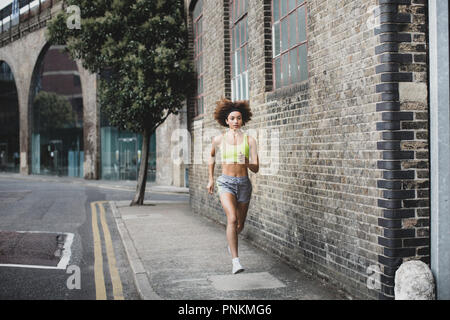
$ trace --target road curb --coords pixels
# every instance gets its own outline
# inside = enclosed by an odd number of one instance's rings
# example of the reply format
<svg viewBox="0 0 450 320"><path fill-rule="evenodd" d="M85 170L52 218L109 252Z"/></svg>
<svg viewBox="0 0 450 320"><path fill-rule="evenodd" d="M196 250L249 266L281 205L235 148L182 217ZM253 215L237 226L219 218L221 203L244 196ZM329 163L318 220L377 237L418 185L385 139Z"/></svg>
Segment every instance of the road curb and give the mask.
<svg viewBox="0 0 450 320"><path fill-rule="evenodd" d="M126 254L129 262L132 269L133 278L139 294L142 300L163 300L152 288L146 271L139 255L138 254L127 228L122 219L120 212L117 207L115 201L109 201L110 206L113 214L114 219L123 243L125 248Z"/></svg>

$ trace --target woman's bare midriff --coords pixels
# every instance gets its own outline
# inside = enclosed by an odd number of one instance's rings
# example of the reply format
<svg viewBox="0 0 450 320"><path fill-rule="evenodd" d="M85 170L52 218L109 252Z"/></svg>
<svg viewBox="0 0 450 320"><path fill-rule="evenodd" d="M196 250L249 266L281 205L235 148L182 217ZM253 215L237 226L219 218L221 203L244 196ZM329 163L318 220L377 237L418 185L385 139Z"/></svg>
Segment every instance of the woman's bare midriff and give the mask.
<svg viewBox="0 0 450 320"><path fill-rule="evenodd" d="M222 174L229 176L236 177L248 176L248 172L247 167L246 165L237 163L232 163L234 164L222 164Z"/></svg>

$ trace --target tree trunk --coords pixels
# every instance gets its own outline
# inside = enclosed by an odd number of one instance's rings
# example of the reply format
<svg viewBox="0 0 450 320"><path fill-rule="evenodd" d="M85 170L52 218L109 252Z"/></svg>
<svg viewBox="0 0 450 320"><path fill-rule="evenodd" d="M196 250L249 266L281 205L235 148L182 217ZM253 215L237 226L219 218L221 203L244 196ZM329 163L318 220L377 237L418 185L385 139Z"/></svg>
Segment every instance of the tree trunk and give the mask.
<svg viewBox="0 0 450 320"><path fill-rule="evenodd" d="M145 196L145 192L147 179L148 164L149 150L149 144L151 133L146 128L143 133L142 152L138 178L136 192L133 200L130 205L131 206L139 205L143 205L144 200Z"/></svg>

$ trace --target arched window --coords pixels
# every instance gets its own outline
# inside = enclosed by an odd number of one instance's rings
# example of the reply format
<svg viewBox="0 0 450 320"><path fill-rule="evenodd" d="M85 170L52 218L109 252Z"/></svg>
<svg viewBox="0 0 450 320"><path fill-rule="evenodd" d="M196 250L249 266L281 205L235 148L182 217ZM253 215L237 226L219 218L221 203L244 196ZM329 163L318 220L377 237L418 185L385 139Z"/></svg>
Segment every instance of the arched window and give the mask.
<svg viewBox="0 0 450 320"><path fill-rule="evenodd" d="M4 61L0 61L0 172L4 171L11 172L19 172L20 166L19 125L19 114L18 95L13 74L8 64Z"/></svg>

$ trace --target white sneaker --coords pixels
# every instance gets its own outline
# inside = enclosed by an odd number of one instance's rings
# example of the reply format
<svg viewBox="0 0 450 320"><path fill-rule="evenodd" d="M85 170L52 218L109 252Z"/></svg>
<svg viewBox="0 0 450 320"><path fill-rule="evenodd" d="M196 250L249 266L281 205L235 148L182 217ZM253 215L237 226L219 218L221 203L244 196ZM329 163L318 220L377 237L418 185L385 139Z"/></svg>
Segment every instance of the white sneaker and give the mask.
<svg viewBox="0 0 450 320"><path fill-rule="evenodd" d="M244 271L244 269L240 263L239 258L235 258L233 259L232 260L232 265L233 265L232 269L232 273L235 274L239 273L243 271Z"/></svg>

